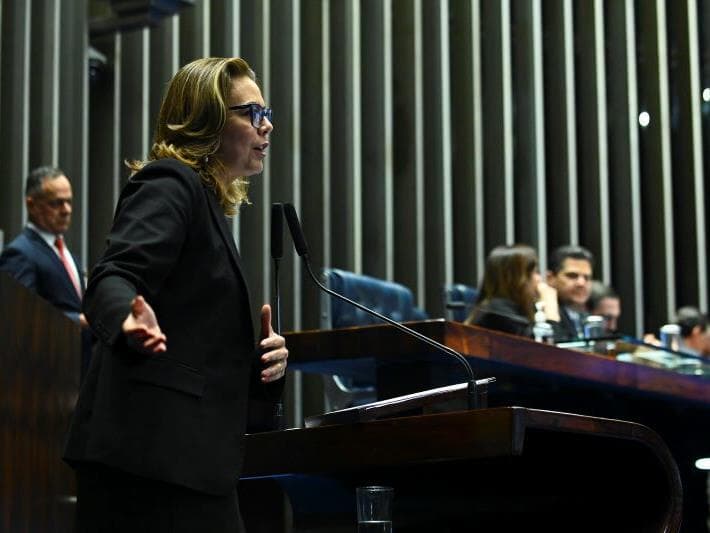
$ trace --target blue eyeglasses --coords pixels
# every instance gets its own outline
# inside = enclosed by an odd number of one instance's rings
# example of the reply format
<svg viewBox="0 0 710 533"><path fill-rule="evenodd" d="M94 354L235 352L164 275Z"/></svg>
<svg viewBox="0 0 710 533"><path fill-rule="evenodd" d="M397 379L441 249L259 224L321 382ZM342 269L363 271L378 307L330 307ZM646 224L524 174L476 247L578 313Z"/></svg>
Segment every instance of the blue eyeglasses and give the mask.
<svg viewBox="0 0 710 533"><path fill-rule="evenodd" d="M249 109L252 126L258 129L262 124L264 118L267 118L271 123L273 114L271 107L264 107L255 103L248 103L229 107L228 110L236 110Z"/></svg>

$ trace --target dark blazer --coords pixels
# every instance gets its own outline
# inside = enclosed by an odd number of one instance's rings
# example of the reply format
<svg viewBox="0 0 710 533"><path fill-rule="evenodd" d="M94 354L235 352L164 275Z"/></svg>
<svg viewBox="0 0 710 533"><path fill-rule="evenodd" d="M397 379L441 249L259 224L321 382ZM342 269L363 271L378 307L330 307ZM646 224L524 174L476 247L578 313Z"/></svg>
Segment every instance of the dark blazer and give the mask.
<svg viewBox="0 0 710 533"><path fill-rule="evenodd" d="M130 179L120 196L106 250L91 274L83 308L99 341L80 394L64 456L69 463L94 462L123 470L133 474L176 484L213 494L223 494L233 490L242 465L242 440L245 432L249 398L272 403L281 395L283 379L272 385L262 385L258 378L260 369L247 289L238 252L215 193L192 170L176 161L165 159L151 163ZM127 347L121 329L135 295L140 293L153 308L167 340L167 352L153 356L140 355Z"/></svg>
<svg viewBox="0 0 710 533"><path fill-rule="evenodd" d="M558 322L549 322L553 325L554 338L555 342L564 342L573 341L579 338L579 335L576 327L565 306L560 303L559 307L560 321ZM584 321L587 315L583 313L579 320Z"/></svg>
<svg viewBox="0 0 710 533"><path fill-rule="evenodd" d="M8 272L23 285L54 305L77 322L81 307L81 301L69 276L60 259L43 238L30 228L24 228L22 232L12 241L5 248L0 255L0 271ZM79 265L78 261L74 258L75 265Z"/></svg>
<svg viewBox="0 0 710 533"><path fill-rule="evenodd" d="M471 324L490 329L516 335L529 337L532 336L532 325L528 318L524 316L516 304L509 300L502 298L492 298L492 299L477 306L472 313Z"/></svg>

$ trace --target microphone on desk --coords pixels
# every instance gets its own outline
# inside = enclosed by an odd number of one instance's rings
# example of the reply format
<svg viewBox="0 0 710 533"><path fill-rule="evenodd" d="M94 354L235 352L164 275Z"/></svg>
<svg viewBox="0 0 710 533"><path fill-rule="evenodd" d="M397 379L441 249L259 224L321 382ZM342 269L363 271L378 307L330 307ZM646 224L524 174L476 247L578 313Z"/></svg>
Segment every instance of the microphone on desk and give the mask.
<svg viewBox="0 0 710 533"><path fill-rule="evenodd" d="M294 206L286 202L283 206L284 212L296 251L302 259L308 273L320 290L352 305L408 334L446 354L453 357L464 366L468 378L467 397L468 409L477 409L478 402L476 381L473 370L468 361L465 357L449 347L434 340L396 321L334 291L322 284L313 272L310 262L308 246Z"/></svg>
<svg viewBox="0 0 710 533"><path fill-rule="evenodd" d="M283 255L283 204L279 203L273 203L271 211L271 253L274 269L274 284L273 311L272 315L274 322L274 330L277 334L281 333L280 287L279 278L279 265ZM283 418L283 402L279 400L275 406L274 415L274 424L276 428L280 429L284 427Z"/></svg>

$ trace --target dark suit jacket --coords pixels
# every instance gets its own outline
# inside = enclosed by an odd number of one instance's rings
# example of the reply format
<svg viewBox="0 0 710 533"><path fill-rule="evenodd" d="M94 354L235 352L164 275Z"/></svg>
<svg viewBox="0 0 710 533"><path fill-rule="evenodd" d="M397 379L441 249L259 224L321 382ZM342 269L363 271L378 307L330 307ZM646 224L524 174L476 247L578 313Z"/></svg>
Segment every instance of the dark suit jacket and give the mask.
<svg viewBox="0 0 710 533"><path fill-rule="evenodd" d="M577 340L579 337L575 324L564 305L560 304L559 306L560 322L552 322L555 342L564 342ZM580 318L583 322L587 315L583 314Z"/></svg>
<svg viewBox="0 0 710 533"><path fill-rule="evenodd" d="M517 305L512 301L502 298L492 298L489 302L484 302L473 310L471 324L490 329L516 335L529 337L532 336L532 325L527 317L523 315Z"/></svg>
<svg viewBox="0 0 710 533"><path fill-rule="evenodd" d="M0 271L8 272L23 285L54 305L77 322L81 307L81 301L67 272L58 256L51 248L42 237L30 228L26 228L14 240L7 245L0 255ZM75 264L79 265L78 261L74 258Z"/></svg>
<svg viewBox="0 0 710 533"><path fill-rule="evenodd" d="M242 445L250 396L266 403L277 400L284 384L261 385L258 379L260 368L251 317L249 297L235 243L214 192L191 169L171 159L152 162L130 180L122 191L104 255L92 271L83 309L99 341L81 391L65 451L65 459L72 464L79 462L96 462L139 475L218 495L233 490L242 465ZM126 346L121 329L134 295L141 294L153 308L167 340L167 352L153 356L140 355Z"/></svg>

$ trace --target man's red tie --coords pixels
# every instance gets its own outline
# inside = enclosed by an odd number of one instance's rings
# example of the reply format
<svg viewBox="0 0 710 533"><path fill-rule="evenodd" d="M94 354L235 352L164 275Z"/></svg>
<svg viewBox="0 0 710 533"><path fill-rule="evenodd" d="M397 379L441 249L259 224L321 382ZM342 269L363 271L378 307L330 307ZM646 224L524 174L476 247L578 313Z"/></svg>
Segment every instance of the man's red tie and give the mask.
<svg viewBox="0 0 710 533"><path fill-rule="evenodd" d="M78 280L70 262L68 258L65 253L65 249L63 240L61 236L57 236L55 240L55 245L58 249L60 258L71 280L80 299L81 299L81 289Z"/></svg>

